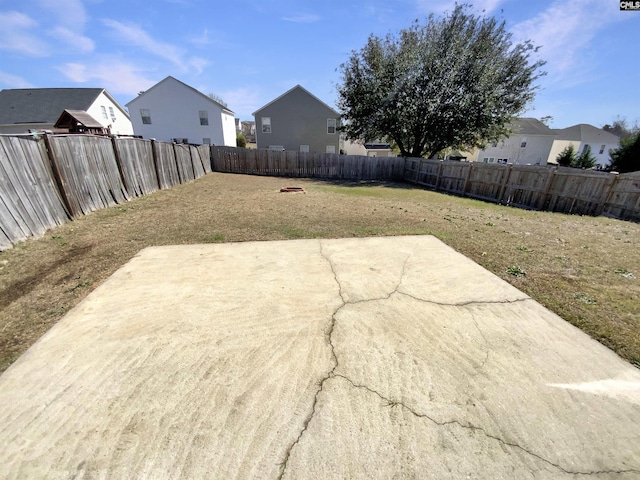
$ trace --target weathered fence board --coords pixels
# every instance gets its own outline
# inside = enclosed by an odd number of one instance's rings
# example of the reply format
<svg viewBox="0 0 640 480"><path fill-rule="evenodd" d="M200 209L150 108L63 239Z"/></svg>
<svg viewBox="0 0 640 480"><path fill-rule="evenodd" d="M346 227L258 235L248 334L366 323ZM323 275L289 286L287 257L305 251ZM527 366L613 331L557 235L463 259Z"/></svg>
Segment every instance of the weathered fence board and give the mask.
<svg viewBox="0 0 640 480"><path fill-rule="evenodd" d="M173 144L176 163L180 178L181 183L186 183L195 180L194 170L189 145L177 144Z"/></svg>
<svg viewBox="0 0 640 480"><path fill-rule="evenodd" d="M512 165L502 198L503 203L521 208L541 210L544 206L546 198L555 169L544 166Z"/></svg>
<svg viewBox="0 0 640 480"><path fill-rule="evenodd" d="M605 205L603 209L603 213L609 216L626 220L640 221L640 172L634 172L618 175L613 182Z"/></svg>
<svg viewBox="0 0 640 480"><path fill-rule="evenodd" d="M489 201L493 202L500 203L510 172L509 165L497 164L474 163L469 165L471 169L467 178L466 195L470 197Z"/></svg>
<svg viewBox="0 0 640 480"><path fill-rule="evenodd" d="M81 214L86 214L92 211L125 202L130 198L122 181L112 145L111 140L107 138L84 135L71 135L69 136L52 136L49 141L53 151L53 158L61 178L61 182L65 191L70 204L71 214L75 217Z"/></svg>
<svg viewBox="0 0 640 480"><path fill-rule="evenodd" d="M206 144L197 147L196 151L196 155L198 156L204 172L203 175L212 172L211 164L211 160L210 145Z"/></svg>
<svg viewBox="0 0 640 480"><path fill-rule="evenodd" d="M602 213L608 192L608 188L612 181L611 174L583 171L572 171L565 169L555 171L547 196L544 210L584 215L598 215Z"/></svg>
<svg viewBox="0 0 640 480"><path fill-rule="evenodd" d="M161 189L167 189L172 187L181 183L175 157L174 149L172 144L152 141L152 146L154 154L154 160L156 165L156 169Z"/></svg>
<svg viewBox="0 0 640 480"><path fill-rule="evenodd" d="M65 223L69 217L53 179L44 142L41 138L29 136L0 136L0 249L8 248L15 243L31 236L42 235L47 229Z"/></svg>
<svg viewBox="0 0 640 480"><path fill-rule="evenodd" d="M402 180L404 172L404 159L396 157L377 157L355 156L290 151L254 150L217 146L211 148L213 170L222 172L291 177L324 178L351 180Z"/></svg>
<svg viewBox="0 0 640 480"><path fill-rule="evenodd" d="M113 141L125 185L128 192L132 195L140 196L152 193L158 190L159 186L157 174L153 158L151 141L134 138L114 138Z"/></svg>

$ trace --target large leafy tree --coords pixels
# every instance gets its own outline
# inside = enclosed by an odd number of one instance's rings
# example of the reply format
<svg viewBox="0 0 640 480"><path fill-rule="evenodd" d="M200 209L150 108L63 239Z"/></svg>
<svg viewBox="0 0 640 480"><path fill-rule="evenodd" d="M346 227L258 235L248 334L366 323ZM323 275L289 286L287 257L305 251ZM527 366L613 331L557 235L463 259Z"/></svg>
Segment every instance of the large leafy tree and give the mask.
<svg viewBox="0 0 640 480"><path fill-rule="evenodd" d="M461 149L484 145L486 141L495 141L508 135L510 122L533 99L536 88L534 84L542 73L539 69L545 62L531 58L535 49L529 41L514 45L504 23L490 17L479 17L468 13L470 7L458 5L444 18L430 17L423 26L417 21L408 28L382 38L371 35L361 51L352 51L349 60L341 65L342 82L338 86L338 105L343 115L343 130L348 138L358 140L388 139L396 144L403 156L431 156L448 147Z"/></svg>
<svg viewBox="0 0 640 480"><path fill-rule="evenodd" d="M635 135L621 139L620 147L609 151L611 159L609 169L617 171L621 173L640 171L640 132L637 132Z"/></svg>

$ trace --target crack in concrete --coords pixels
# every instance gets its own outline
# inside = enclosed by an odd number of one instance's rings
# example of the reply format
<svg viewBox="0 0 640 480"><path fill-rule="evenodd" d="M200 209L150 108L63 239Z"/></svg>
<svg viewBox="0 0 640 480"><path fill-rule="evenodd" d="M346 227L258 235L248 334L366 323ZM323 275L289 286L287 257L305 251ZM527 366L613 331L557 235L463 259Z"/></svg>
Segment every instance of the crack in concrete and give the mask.
<svg viewBox="0 0 640 480"><path fill-rule="evenodd" d="M640 473L640 469L589 471L571 471L516 443L511 442L487 432L484 428L469 424L464 424L457 420L439 421L428 415L420 412L400 401L394 400L386 397L379 392L366 385L357 384L347 376L336 372L339 362L333 341L333 334L337 322L336 315L345 306L368 302L388 300L395 294L401 294L419 301L436 305L460 307L483 304L508 304L532 300L530 297L500 301L472 301L456 303L444 303L423 299L407 293L399 291L410 255L405 259L399 280L393 291L384 297L351 301L347 301L333 263L330 258L324 251L322 243L320 240L320 255L328 262L339 290L339 295L342 302L333 312L325 335L327 343L330 347L333 366L318 382L318 389L315 393L310 413L303 422L303 426L296 438L286 451L283 461L278 464L281 468L278 480L284 478L292 451L299 443L315 415L319 396L324 389L325 383L331 379L342 378L355 388L365 390L379 397L390 407L398 406L406 410L416 417L426 419L438 426L445 427L449 425L457 425L461 428L477 432L505 446L517 449L569 475L588 475ZM488 346L487 340L476 319L471 312L474 324ZM483 368L489 358L489 351L487 347L485 358L479 369Z"/></svg>
<svg viewBox="0 0 640 480"><path fill-rule="evenodd" d="M429 300L401 291L397 291L398 294L406 296L420 302L441 306L464 307L464 306L481 305L487 304L488 305L511 304L528 301L533 301L532 297L526 297L509 300L472 300L464 302L453 303L439 302L433 300Z"/></svg>
<svg viewBox="0 0 640 480"><path fill-rule="evenodd" d="M432 417L426 414L418 412L413 408L407 405L401 401L388 398L376 390L366 385L358 384L345 375L341 374L333 374L334 378L342 378L355 388L359 389L363 389L377 396L386 403L386 406L393 407L398 406L406 410L416 417L426 419L438 426L444 427L450 425L457 425L462 428L477 432L508 447L516 448L529 455L569 475L589 475L612 474L640 473L640 469L603 470L597 471L575 471L569 470L516 443L511 442L487 432L484 428L469 424L462 423L457 420L439 421Z"/></svg>
<svg viewBox="0 0 640 480"><path fill-rule="evenodd" d="M367 299L351 302L345 300L345 296L334 265L330 258L324 251L322 242L320 240L320 255L328 262L339 290L339 295L342 301L341 305L336 308L332 314L328 329L325 334L327 342L330 348L333 362L333 366L323 378L318 383L318 389L314 397L310 414L308 415L303 423L303 427L294 441L286 451L283 461L279 464L281 471L277 478L280 480L284 477L292 451L298 443L307 429L309 424L315 415L319 395L323 390L326 382L335 376L335 371L339 365L339 361L335 351L335 346L333 343L333 332L337 321L336 316L340 310L347 305L367 302L372 301L389 299L393 294L397 292L402 282L404 276L407 263L411 255L408 255L404 262L401 274L398 282L394 290L385 297L373 299Z"/></svg>
<svg viewBox="0 0 640 480"><path fill-rule="evenodd" d="M328 262L336 282L342 303L333 311L325 336L331 351L331 355L333 366L327 373L318 383L318 389L315 394L311 410L303 423L303 427L296 438L288 448L285 453L284 460L278 465L282 468L277 478L280 480L284 477L292 451L302 438L315 414L319 395L323 390L326 381L333 377L335 371L339 364L332 338L336 322L336 316L339 311L348 304L344 296L342 285L339 280L333 263L329 257L325 254L321 240L319 243L320 249L320 255Z"/></svg>

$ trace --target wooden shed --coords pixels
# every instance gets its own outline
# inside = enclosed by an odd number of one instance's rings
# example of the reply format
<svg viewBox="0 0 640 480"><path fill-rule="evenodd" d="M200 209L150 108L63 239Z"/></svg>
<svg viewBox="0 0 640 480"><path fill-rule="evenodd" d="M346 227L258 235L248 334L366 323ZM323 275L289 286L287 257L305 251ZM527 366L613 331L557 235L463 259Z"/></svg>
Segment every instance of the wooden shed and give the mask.
<svg viewBox="0 0 640 480"><path fill-rule="evenodd" d="M106 128L85 111L81 110L69 110L65 109L56 122L53 128L67 129L69 133L79 133L101 135L110 135L109 128Z"/></svg>

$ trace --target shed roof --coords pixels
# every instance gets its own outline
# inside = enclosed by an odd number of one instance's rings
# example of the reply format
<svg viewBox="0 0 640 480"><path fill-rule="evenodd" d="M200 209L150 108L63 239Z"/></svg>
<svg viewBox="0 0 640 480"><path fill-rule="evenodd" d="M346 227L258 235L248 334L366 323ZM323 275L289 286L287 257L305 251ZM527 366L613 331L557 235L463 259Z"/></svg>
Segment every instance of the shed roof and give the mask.
<svg viewBox="0 0 640 480"><path fill-rule="evenodd" d="M89 114L85 111L81 110L71 110L65 109L56 122L54 126L59 127L66 126L70 120L77 122L81 124L87 128L104 128L102 124L96 120Z"/></svg>
<svg viewBox="0 0 640 480"><path fill-rule="evenodd" d="M34 88L32 89L5 89L0 91L0 124L16 124L37 123L54 124L63 110L88 110L103 91L115 105L129 118L128 114L108 92L101 88Z"/></svg>

